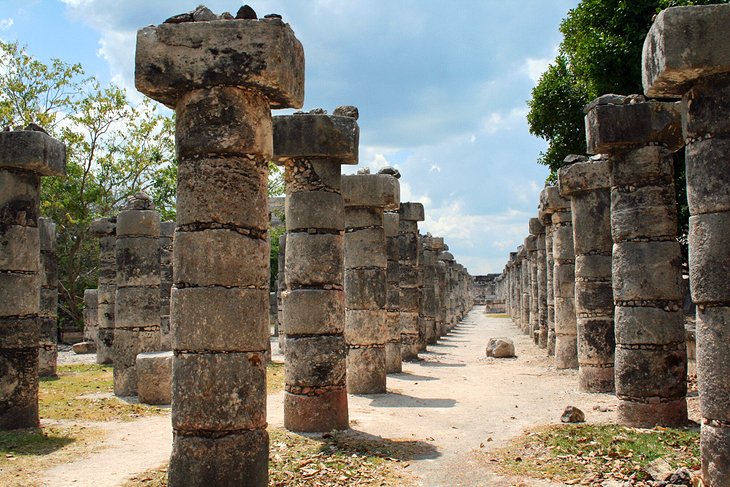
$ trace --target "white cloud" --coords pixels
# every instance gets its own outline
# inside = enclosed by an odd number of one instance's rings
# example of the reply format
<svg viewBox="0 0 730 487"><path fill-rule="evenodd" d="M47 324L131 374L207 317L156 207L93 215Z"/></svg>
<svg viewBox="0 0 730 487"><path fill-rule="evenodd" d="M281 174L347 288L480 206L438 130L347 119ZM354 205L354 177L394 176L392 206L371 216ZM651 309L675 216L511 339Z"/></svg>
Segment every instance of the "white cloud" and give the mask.
<svg viewBox="0 0 730 487"><path fill-rule="evenodd" d="M14 21L13 19L9 17L10 18L0 19L0 30L7 30L14 25Z"/></svg>
<svg viewBox="0 0 730 487"><path fill-rule="evenodd" d="M548 57L536 58L527 58L521 68L521 72L531 79L534 84L537 84L542 74L546 71L548 67L554 60L558 53L559 45L554 45L552 51L552 55Z"/></svg>
<svg viewBox="0 0 730 487"><path fill-rule="evenodd" d="M525 106L521 107L515 107L506 112L497 112L497 111L490 113L482 123L483 130L488 134L493 135L500 131L513 129L523 124L529 109Z"/></svg>
<svg viewBox="0 0 730 487"><path fill-rule="evenodd" d="M423 203L426 214L431 210L427 209L431 206L432 202L431 198L426 194L421 195L414 193L410 184L402 179L400 181L400 193L402 202L418 202Z"/></svg>
<svg viewBox="0 0 730 487"><path fill-rule="evenodd" d="M441 172L441 167L436 164L432 164L429 170L429 172Z"/></svg>

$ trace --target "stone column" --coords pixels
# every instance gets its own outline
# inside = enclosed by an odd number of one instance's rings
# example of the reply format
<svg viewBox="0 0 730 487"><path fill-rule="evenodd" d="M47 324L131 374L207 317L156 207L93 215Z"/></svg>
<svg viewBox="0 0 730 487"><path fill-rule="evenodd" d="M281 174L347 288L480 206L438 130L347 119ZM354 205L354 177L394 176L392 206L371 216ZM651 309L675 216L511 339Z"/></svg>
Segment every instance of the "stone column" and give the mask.
<svg viewBox="0 0 730 487"><path fill-rule="evenodd" d="M56 224L49 218L39 218L38 222L40 242L40 274L41 282L39 316L40 331L39 364L39 377L56 376L57 352L58 286L58 266L56 250ZM96 331L94 327L94 336Z"/></svg>
<svg viewBox="0 0 730 487"><path fill-rule="evenodd" d="M426 266L424 272L424 296L427 301L427 311L433 318L433 322L428 344L436 344L439 338L442 336L443 322L439 315L439 311L441 306L440 294L441 292L439 278L439 262L438 258L444 247L444 242L442 237L436 237L430 236L425 239L424 253Z"/></svg>
<svg viewBox="0 0 730 487"><path fill-rule="evenodd" d="M113 346L115 318L114 314L116 290L116 217L96 219L92 222L91 231L99 240L100 251L99 256L99 273L97 290L98 296L98 325L96 345L96 363L101 364L113 364Z"/></svg>
<svg viewBox="0 0 730 487"><path fill-rule="evenodd" d="M554 228L552 225L552 209L549 202L559 197L559 189L556 187L547 187L541 190L539 208L539 217L545 228L546 274L546 309L547 331L547 350L548 356L555 356L555 315L553 273L554 266L553 251L553 238Z"/></svg>
<svg viewBox="0 0 730 487"><path fill-rule="evenodd" d="M333 116L319 113L299 114L273 117L274 161L285 166L286 200L285 208L287 233L286 290L282 294L283 317L287 325L285 329L285 378L284 425L290 431L321 432L348 428L348 407L346 385L345 303L344 288L344 236L345 222L340 171L341 164L356 164L358 160L359 129L356 121L358 112L353 107L350 111L336 109Z"/></svg>
<svg viewBox="0 0 730 487"><path fill-rule="evenodd" d="M527 335L530 335L530 278L530 263L528 257L528 251L526 245L522 245L519 251L519 255L521 259L520 272L520 289L521 293L520 302L520 324L522 332Z"/></svg>
<svg viewBox="0 0 730 487"><path fill-rule="evenodd" d="M399 183L395 177L384 174L358 174L342 176L342 193L345 205L345 338L348 346L347 359L347 391L353 394L368 394L385 393L386 387L385 351L386 333L386 282L387 258L385 232L383 226L383 210L394 208L399 200Z"/></svg>
<svg viewBox="0 0 730 487"><path fill-rule="evenodd" d="M549 201L553 230L553 288L555 312L555 364L557 369L565 369L578 368L577 343L577 328L575 310L575 263L571 209L569 200L560 197L559 193L550 195L556 199Z"/></svg>
<svg viewBox="0 0 730 487"><path fill-rule="evenodd" d="M267 485L268 437L266 427L265 353L269 336L268 315L269 249L267 238L267 164L272 155L272 135L271 108L301 107L303 99L304 59L302 46L278 15L260 20L244 19L170 23L142 28L137 35L136 86L141 92L176 110L176 146L179 163L174 263L175 273L171 301L174 358L173 365L172 423L175 434L168 479L170 485Z"/></svg>
<svg viewBox="0 0 730 487"><path fill-rule="evenodd" d="M386 280L387 284L386 295L386 373L402 373L401 335L400 312L400 290L399 215L397 211L384 212L384 227L386 239L387 255L387 263Z"/></svg>
<svg viewBox="0 0 730 487"><path fill-rule="evenodd" d="M598 99L589 106L586 118L587 142L589 153L609 154L611 170L611 231L614 243L612 264L616 343L615 362L615 389L619 400L618 421L632 427L677 426L687 422L686 387L686 349L682 307L681 256L677 235L677 218L672 153L682 146L679 105L675 103L644 102L641 96L625 97L609 95Z"/></svg>
<svg viewBox="0 0 730 487"><path fill-rule="evenodd" d="M160 351L160 251L159 247L160 217L148 195L141 193L131 197L117 218L115 323L113 348L114 364L114 393L118 396L133 396L137 394L136 355L140 352Z"/></svg>
<svg viewBox="0 0 730 487"><path fill-rule="evenodd" d="M40 176L61 176L65 174L66 159L65 146L41 131L0 131L0 422L0 430L39 426L38 405L39 342L41 336L39 321L41 282L39 275L40 238L39 234L40 198Z"/></svg>
<svg viewBox="0 0 730 487"><path fill-rule="evenodd" d="M84 327L84 341L93 343L95 348L98 337L98 321L99 317L98 302L98 289L84 289L84 309L83 313Z"/></svg>
<svg viewBox="0 0 730 487"><path fill-rule="evenodd" d="M424 220L424 209L421 203L405 202L400 204L399 215L399 237L400 247L399 252L400 266L400 309L401 331L401 349L403 361L417 359L419 348L418 340L419 326L419 279L417 266L418 252L418 222Z"/></svg>
<svg viewBox="0 0 730 487"><path fill-rule="evenodd" d="M286 262L286 233L285 233L279 237L279 249L277 265L278 265L277 288L278 322L279 320L279 333L278 340L280 353L284 353L285 345L285 328L282 296L286 289L286 272L285 268Z"/></svg>
<svg viewBox="0 0 730 487"><path fill-rule="evenodd" d="M160 350L172 350L172 339L170 327L170 299L173 280L173 266L172 262L174 247L174 233L176 222L161 222L159 243L160 255Z"/></svg>
<svg viewBox="0 0 730 487"><path fill-rule="evenodd" d="M437 296L438 302L436 318L439 332L439 337L442 337L446 335L448 331L447 320L446 305L447 281L446 277L447 271L447 263L441 259L442 252L439 252L437 256L437 268L436 268L438 283L438 292Z"/></svg>
<svg viewBox="0 0 730 487"><path fill-rule="evenodd" d="M730 5L710 5L687 8L669 8L658 15L645 41L643 67L644 88L647 95L665 98L683 97L683 131L686 142L687 193L690 213L689 250L690 286L693 300L697 305L697 371L702 414L701 437L701 451L703 480L708 487L730 487L730 332L730 246L726 243L730 229L730 127L728 123L730 78L727 44L727 26L730 21Z"/></svg>
<svg viewBox="0 0 730 487"><path fill-rule="evenodd" d="M575 309L576 315L580 390L587 392L614 392L614 352L615 348L614 319L611 267L612 256L611 219L610 171L608 160L601 159L588 162L584 157L582 161L561 168L558 173L561 194L571 199L575 261Z"/></svg>
<svg viewBox="0 0 730 487"><path fill-rule="evenodd" d="M527 333L537 345L539 334L538 297L538 281L537 277L538 261L538 243L536 235L530 235L525 238L524 244L527 251L528 268L529 272L528 276L529 282L529 325Z"/></svg>
<svg viewBox="0 0 730 487"><path fill-rule="evenodd" d="M536 272L536 296L537 316L535 322L536 326L534 339L540 348L547 348L548 336L547 313L547 286L546 263L545 238L545 228L539 218L531 218L529 222L529 228L531 235L535 237L536 250L534 255Z"/></svg>
<svg viewBox="0 0 730 487"><path fill-rule="evenodd" d="M455 325L455 317L453 305L453 269L454 257L450 252L444 251L438 257L445 265L444 269L445 281L444 296L445 324L445 331L444 335L448 334Z"/></svg>

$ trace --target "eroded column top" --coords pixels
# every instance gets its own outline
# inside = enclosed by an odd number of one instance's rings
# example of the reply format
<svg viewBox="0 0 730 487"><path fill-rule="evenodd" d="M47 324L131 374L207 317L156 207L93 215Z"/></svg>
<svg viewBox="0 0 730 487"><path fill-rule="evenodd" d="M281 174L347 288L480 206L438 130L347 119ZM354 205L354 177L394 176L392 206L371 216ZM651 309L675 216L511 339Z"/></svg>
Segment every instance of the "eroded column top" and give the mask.
<svg viewBox="0 0 730 487"><path fill-rule="evenodd" d="M44 132L37 130L0 131L0 168L12 168L36 173L42 176L62 176L66 174L66 148L64 144Z"/></svg>
<svg viewBox="0 0 730 487"><path fill-rule="evenodd" d="M537 236L545 233L545 228L543 224L539 218L531 218L529 221L529 233L533 236Z"/></svg>
<svg viewBox="0 0 730 487"><path fill-rule="evenodd" d="M728 46L728 25L730 25L730 4L686 7L675 7L666 9L658 14L646 37L643 48L642 78L644 90L647 96L662 98L678 98L688 91L698 79L717 74L730 73L730 50Z"/></svg>
<svg viewBox="0 0 730 487"><path fill-rule="evenodd" d="M96 237L112 236L116 234L116 216L111 218L99 218L94 220L91 225L91 231Z"/></svg>
<svg viewBox="0 0 730 487"><path fill-rule="evenodd" d="M528 235L524 240L524 247L527 252L532 252L537 251L537 237L533 235Z"/></svg>
<svg viewBox="0 0 730 487"><path fill-rule="evenodd" d="M542 222L547 225L552 223L551 218L552 214L559 211L566 211L570 210L570 201L560 195L559 187L555 186L551 186L543 189L540 194L540 201L538 209L538 215Z"/></svg>
<svg viewBox="0 0 730 487"><path fill-rule="evenodd" d="M662 145L671 150L676 150L682 147L684 143L682 135L680 102L671 102L647 101L640 95L632 95L625 97L614 95L603 95L587 106L585 120L587 149L590 154L610 153L617 150L633 148L646 145Z"/></svg>
<svg viewBox="0 0 730 487"><path fill-rule="evenodd" d="M326 159L336 161L342 164L358 164L359 128L357 122L358 111L355 107L348 106L335 109L334 115L327 115L322 109L316 109L308 113L296 113L292 115L278 116L273 117L273 134L274 162L280 165L289 159L298 158Z"/></svg>
<svg viewBox="0 0 730 487"><path fill-rule="evenodd" d="M601 158L596 160L590 160L583 162L579 162L560 168L558 172L558 185L561 195L565 197L572 196L579 193L609 188L610 186L610 171L608 159Z"/></svg>
<svg viewBox="0 0 730 487"><path fill-rule="evenodd" d="M423 204L415 202L404 202L400 204L399 211L400 219L404 221L424 221L425 217Z"/></svg>
<svg viewBox="0 0 730 487"><path fill-rule="evenodd" d="M358 174L354 175L342 175L342 193L345 207L373 207L382 208L385 210L394 210L399 207L400 195L399 181L395 177L385 174Z"/></svg>
<svg viewBox="0 0 730 487"><path fill-rule="evenodd" d="M135 62L135 86L139 91L171 108L175 107L177 101L187 92L219 86L239 87L261 92L267 97L272 108L298 108L302 106L304 95L304 49L289 26L277 16L260 19L239 19L203 20L179 23L165 23L140 29L137 33L137 44Z"/></svg>

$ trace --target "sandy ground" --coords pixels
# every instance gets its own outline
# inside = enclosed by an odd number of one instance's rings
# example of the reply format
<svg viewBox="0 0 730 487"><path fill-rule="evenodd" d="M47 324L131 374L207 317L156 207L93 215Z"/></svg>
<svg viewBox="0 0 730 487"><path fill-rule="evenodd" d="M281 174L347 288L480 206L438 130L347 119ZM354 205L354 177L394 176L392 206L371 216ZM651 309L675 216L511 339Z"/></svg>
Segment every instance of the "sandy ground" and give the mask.
<svg viewBox="0 0 730 487"><path fill-rule="evenodd" d="M507 319L491 318L475 307L464 320L417 362L405 363L401 374L389 375L388 394L349 396L351 428L367 434L388 439L420 442L425 453L421 458L410 461L409 469L421 479L421 485L431 487L541 485L552 485L544 482L527 481L518 484L514 479L505 479L488 472L475 453L502 446L529 426L559 422L560 415L567 405L577 406L584 411L589 422L609 422L614 420L616 399L610 394L585 394L577 391L577 371L557 371L546 356ZM171 448L170 416L163 416L110 425L111 435L105 442L104 448L88 457L47 471L44 485L63 486L115 486L132 476L167 461ZM486 359L484 350L489 337L508 336L514 339L518 357L513 359ZM283 394L269 395L268 414L270 425L283 426ZM601 412L593 408L600 405L609 412ZM280 358L274 346L274 358Z"/></svg>

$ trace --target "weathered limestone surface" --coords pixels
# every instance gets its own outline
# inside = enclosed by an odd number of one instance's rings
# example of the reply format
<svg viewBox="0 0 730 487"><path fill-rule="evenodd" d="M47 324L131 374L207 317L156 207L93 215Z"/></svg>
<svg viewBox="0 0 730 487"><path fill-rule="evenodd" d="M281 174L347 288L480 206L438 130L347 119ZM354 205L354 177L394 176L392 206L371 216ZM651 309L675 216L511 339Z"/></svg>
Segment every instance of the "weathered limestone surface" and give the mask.
<svg viewBox="0 0 730 487"><path fill-rule="evenodd" d="M418 358L419 344L419 291L420 285L417 265L418 255L418 222L424 220L424 209L422 203L404 202L399 205L399 224L400 304L401 350L403 360L410 360Z"/></svg>
<svg viewBox="0 0 730 487"><path fill-rule="evenodd" d="M170 327L170 298L173 281L173 259L175 222L161 222L159 243L160 253L160 338L160 350L171 350L172 346L172 339Z"/></svg>
<svg viewBox="0 0 730 487"><path fill-rule="evenodd" d="M555 209L551 206L551 202L560 197L558 188L555 186L551 187L547 187L541 191L538 216L545 228L546 275L546 309L547 331L547 343L546 345L548 356L555 356L555 304L554 299L553 276L554 261L553 256L553 238L554 228L552 225L552 214ZM510 280L512 277L512 269L511 268L509 274ZM514 261L511 253L510 262Z"/></svg>
<svg viewBox="0 0 730 487"><path fill-rule="evenodd" d="M58 278L58 266L56 250L56 226L50 218L38 218L40 245L40 275L41 281L39 319L40 328L39 357L39 377L56 376L57 351ZM90 339L94 340L95 330L92 323L91 335ZM96 313L96 305L93 309Z"/></svg>
<svg viewBox="0 0 730 487"><path fill-rule="evenodd" d="M437 268L439 245L444 241L428 234L422 238L423 258L423 268L422 303L421 307L425 329L425 334L426 344L436 344L439 337L440 336L436 326L437 302Z"/></svg>
<svg viewBox="0 0 730 487"><path fill-rule="evenodd" d="M41 282L39 274L40 237L39 232L40 196L40 176L64 176L66 160L65 145L40 131L0 131L0 421L0 429L37 427L39 423L38 410L38 375L40 328L39 321Z"/></svg>
<svg viewBox="0 0 730 487"><path fill-rule="evenodd" d="M536 343L542 348L547 348L548 340L547 305L547 276L546 272L545 227L542 223L539 218L531 218L529 224L529 228L531 235L535 237L536 251L535 255L536 277L536 298L537 314L535 323L536 327L533 331L533 336Z"/></svg>
<svg viewBox="0 0 730 487"><path fill-rule="evenodd" d="M291 431L322 432L348 428L348 408L346 384L346 363L347 349L345 341L344 247L345 213L341 187L340 165L357 163L359 131L356 118L315 113L273 117L274 161L285 166L287 247L285 278L286 289L282 294L285 341L285 380L284 425Z"/></svg>
<svg viewBox="0 0 730 487"><path fill-rule="evenodd" d="M114 362L114 393L118 396L132 396L137 395L136 357L140 352L160 351L160 251L159 247L160 217L148 195L140 193L129 199L127 204L117 217L115 322L113 348Z"/></svg>
<svg viewBox="0 0 730 487"><path fill-rule="evenodd" d="M277 17L258 20L228 20L166 24L143 28L137 33L136 86L141 92L176 109L176 146L179 163L174 265L175 273L171 301L173 340L173 403L172 422L175 435L168 477L169 485L236 485L267 486L268 442L266 427L265 353L268 342L268 313L267 166L273 151L271 108L300 107L303 100L304 52L290 27Z"/></svg>
<svg viewBox="0 0 730 487"><path fill-rule="evenodd" d="M667 9L657 16L644 45L643 75L645 92L653 96L681 97L685 112L682 119L686 148L687 191L690 214L689 250L690 286L693 300L697 305L697 371L702 413L701 438L702 473L705 484L711 487L730 487L730 384L727 379L730 369L730 291L727 277L730 272L730 247L727 243L730 221L730 130L728 120L730 109L730 51L728 47L727 26L730 21L730 5L710 5L700 7Z"/></svg>
<svg viewBox="0 0 730 487"><path fill-rule="evenodd" d="M138 398L140 403L156 405L165 405L171 403L172 387L172 371L173 351L162 351L160 352L145 352L138 354L136 358L135 367L138 378Z"/></svg>
<svg viewBox="0 0 730 487"><path fill-rule="evenodd" d="M677 222L672 153L682 145L679 108L676 103L634 101L633 104L595 104L586 115L588 152L609 154L611 169L611 231L614 243L612 264L616 343L615 364L615 389L619 399L618 414L620 422L634 427L673 426L685 424L687 420L686 389L686 350L682 308L681 257L676 231ZM626 127L631 127L631 134L626 136Z"/></svg>
<svg viewBox="0 0 730 487"><path fill-rule="evenodd" d="M277 301L278 311L279 333L278 342L281 353L284 353L285 349L285 326L283 310L283 303L282 298L283 294L286 290L286 233L285 233L279 237L279 252L277 258L278 271L277 280Z"/></svg>
<svg viewBox="0 0 730 487"><path fill-rule="evenodd" d="M386 363L386 373L398 373L402 371L401 337L400 310L400 288L399 239L399 215L397 211L389 211L384 213L384 227L386 239L387 255L387 263L386 280L387 284L386 295Z"/></svg>
<svg viewBox="0 0 730 487"><path fill-rule="evenodd" d="M575 259L571 209L569 200L563 197L558 193L550 193L551 199L548 204L552 211L551 215L553 231L553 287L555 318L555 364L558 369L565 369L578 368L577 333L577 327L575 309Z"/></svg>
<svg viewBox="0 0 730 487"><path fill-rule="evenodd" d="M83 313L84 325L84 341L78 343L85 343L88 349L92 351L87 353L96 352L96 347L98 335L98 320L99 316L98 303L98 289L86 289L84 292L84 309ZM75 352L80 347L75 347L74 350Z"/></svg>
<svg viewBox="0 0 730 487"><path fill-rule="evenodd" d="M100 250L99 256L98 299L98 326L96 344L96 360L98 364L113 364L114 319L116 290L116 217L98 219L91 223L91 232L98 237Z"/></svg>
<svg viewBox="0 0 730 487"><path fill-rule="evenodd" d="M528 270L528 284L529 288L528 299L528 326L525 333L532 338L537 345L539 337L538 295L538 281L537 277L538 259L537 250L538 252L538 243L536 235L528 235L524 241L525 248L527 252Z"/></svg>
<svg viewBox="0 0 730 487"><path fill-rule="evenodd" d="M387 257L385 232L383 226L383 211L397 208L400 199L399 184L395 177L385 174L359 174L342 177L342 191L345 207L345 338L347 345L347 391L354 394L384 393L386 389L386 361L385 354L386 332ZM417 300L415 310L417 319Z"/></svg>
<svg viewBox="0 0 730 487"><path fill-rule="evenodd" d="M611 221L610 168L607 158L574 163L559 170L559 186L561 194L570 198L573 228L575 263L575 310L576 314L579 372L579 388L586 392L612 392L614 388L614 358L615 342L613 314L614 310L611 269L612 255Z"/></svg>

